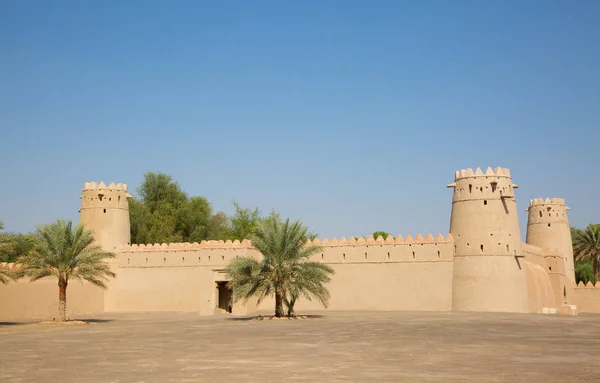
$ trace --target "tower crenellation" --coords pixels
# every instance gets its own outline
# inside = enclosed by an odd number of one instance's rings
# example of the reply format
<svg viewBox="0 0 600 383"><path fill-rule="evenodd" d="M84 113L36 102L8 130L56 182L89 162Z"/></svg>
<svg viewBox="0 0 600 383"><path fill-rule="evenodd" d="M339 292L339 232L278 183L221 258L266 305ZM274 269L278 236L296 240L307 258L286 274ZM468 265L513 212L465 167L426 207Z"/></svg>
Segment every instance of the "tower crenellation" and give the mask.
<svg viewBox="0 0 600 383"><path fill-rule="evenodd" d="M455 253L453 296L453 309L460 311L496 311L527 312L527 293L524 274L518 259L523 256L514 190L518 188L512 181L509 169L488 167L484 173L479 167L474 171L470 169L456 171L453 183L446 186L454 189L450 225L450 233L454 239Z"/></svg>
<svg viewBox="0 0 600 383"><path fill-rule="evenodd" d="M562 250L565 273L568 280L575 284L574 262L570 226L567 212L571 209L565 205L565 200L561 198L537 198L531 200L529 206L526 210L528 213L526 243L535 246L545 249L554 248Z"/></svg>
<svg viewBox="0 0 600 383"><path fill-rule="evenodd" d="M130 224L128 198L132 197L127 190L127 185L125 184L111 182L108 186L103 182L85 182L81 198L80 223L87 229L93 230L96 241L103 249L110 251L114 251L124 244L129 244L130 240Z"/></svg>

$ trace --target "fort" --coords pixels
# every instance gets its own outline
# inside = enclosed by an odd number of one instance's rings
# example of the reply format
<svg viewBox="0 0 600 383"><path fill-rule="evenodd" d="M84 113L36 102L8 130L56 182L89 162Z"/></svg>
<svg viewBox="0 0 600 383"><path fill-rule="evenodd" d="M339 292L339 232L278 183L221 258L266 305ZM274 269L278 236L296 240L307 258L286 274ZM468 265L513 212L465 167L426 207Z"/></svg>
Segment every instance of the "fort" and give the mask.
<svg viewBox="0 0 600 383"><path fill-rule="evenodd" d="M534 313L575 315L581 312L600 312L600 286L576 284L568 211L565 201L559 198L534 199L529 202L526 242L521 240L514 183L507 168L482 169L456 171L453 182L446 186L453 189L449 234L387 237L314 239L311 243L320 245L321 251L313 255L313 260L331 265L336 273L327 287L332 295L328 309L338 311L357 310L464 311ZM83 282L71 281L68 293L68 315L103 312L142 312L159 311L194 312L201 315L232 314L244 315L272 309L273 301L233 302L224 269L231 260L240 256L262 257L249 241L203 241L199 243L180 243L131 245L127 186L123 184L87 182L81 197L80 223L93 230L97 241L104 249L117 253L110 265L117 275L104 290ZM0 286L0 320L54 316L56 312L56 282L53 278L32 283L22 280ZM324 310L317 302L299 300L296 311Z"/></svg>

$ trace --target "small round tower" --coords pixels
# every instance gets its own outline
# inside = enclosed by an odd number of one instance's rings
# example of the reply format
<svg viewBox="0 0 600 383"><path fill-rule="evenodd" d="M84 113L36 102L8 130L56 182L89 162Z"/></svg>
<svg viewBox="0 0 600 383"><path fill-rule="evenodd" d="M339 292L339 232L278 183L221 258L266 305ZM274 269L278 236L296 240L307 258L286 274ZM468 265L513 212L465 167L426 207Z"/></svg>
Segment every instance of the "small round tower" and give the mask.
<svg viewBox="0 0 600 383"><path fill-rule="evenodd" d="M513 184L509 169L503 168L487 168L485 175L479 168L475 171L469 169L456 171L454 183L446 186L454 188L450 228L450 233L454 239L455 247L453 281L453 311L462 311L528 312L527 291L524 270L520 262L523 258L517 210L514 191L518 186Z"/></svg>
<svg viewBox="0 0 600 383"><path fill-rule="evenodd" d="M543 249L557 249L563 252L564 267L567 279L574 284L575 282L574 262L571 233L567 212L569 209L562 198L547 198L544 200L540 198L531 200L527 210L528 214L528 219L526 239L526 243Z"/></svg>
<svg viewBox="0 0 600 383"><path fill-rule="evenodd" d="M98 183L94 182L86 182L81 197L80 222L85 228L93 230L96 243L101 246L104 250L111 251L115 251L119 245L130 243L130 222L128 200L131 196L127 191L127 185L110 183L107 187L103 182Z"/></svg>

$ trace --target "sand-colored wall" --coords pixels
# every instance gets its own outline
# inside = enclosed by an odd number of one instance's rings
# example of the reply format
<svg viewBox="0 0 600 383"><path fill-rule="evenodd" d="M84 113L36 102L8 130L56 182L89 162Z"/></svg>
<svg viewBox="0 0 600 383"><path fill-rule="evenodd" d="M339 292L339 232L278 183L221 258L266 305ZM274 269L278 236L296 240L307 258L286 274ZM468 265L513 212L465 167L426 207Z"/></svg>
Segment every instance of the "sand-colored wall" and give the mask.
<svg viewBox="0 0 600 383"><path fill-rule="evenodd" d="M418 235L414 239L410 236L378 241L372 238L350 239L314 240L322 246L322 251L313 255L312 260L331 265L336 273L328 285L331 295L329 310L414 310L451 311L453 244L451 237L445 239L439 234L435 239L431 234L425 237ZM210 241L200 244L175 244L125 247L117 256L117 278L107 293L106 311L185 311L198 312L203 315L213 315L217 306L216 281L227 280L223 270L230 261L239 256L262 257L247 241L240 243ZM272 300L266 300L258 307L253 302L235 304L232 312L243 314L272 308ZM319 303L300 300L297 306L298 310L320 310L325 309Z"/></svg>
<svg viewBox="0 0 600 383"><path fill-rule="evenodd" d="M332 245L331 241L319 241L324 251L313 256L313 260L323 262L331 266L337 272L328 286L331 296L328 310L394 310L451 311L452 293L453 241L449 235L445 240L440 234L435 238L430 235L425 237L418 235L413 239L410 235L403 239L400 235L392 242L391 236L387 242L380 238L378 242L372 238L360 240L353 245L340 246L336 239ZM324 310L320 302L302 299L297 304L297 310ZM272 311L273 303L271 299L258 306L261 311Z"/></svg>
<svg viewBox="0 0 600 383"><path fill-rule="evenodd" d="M564 199L558 198L551 198L542 199L531 199L528 209L528 219L527 226L526 243L544 249L557 249L561 254L563 260L566 277L571 281L571 287L574 287L575 282L574 263L571 234L567 211L570 209L565 206Z"/></svg>
<svg viewBox="0 0 600 383"><path fill-rule="evenodd" d="M128 200L131 196L127 191L127 185L110 183L107 187L103 182L99 183L93 182L86 182L81 197L80 222L86 229L93 230L96 243L104 249L113 252L117 250L121 245L130 243L130 218L129 213Z"/></svg>
<svg viewBox="0 0 600 383"><path fill-rule="evenodd" d="M34 282L24 279L6 284L0 286L0 321L5 321L29 319L37 319L50 320L58 316L58 284L55 278L48 277ZM67 316L73 318L81 314L98 313L104 311L103 298L104 291L100 288L84 282L73 280L69 282L67 290Z"/></svg>
<svg viewBox="0 0 600 383"><path fill-rule="evenodd" d="M523 256L522 252L518 217L514 191L518 186L513 183L509 170L504 168L488 169L484 172L479 168L474 171L470 169L457 171L453 183L446 186L454 189L450 225L450 232L455 242L453 293L453 311L481 311L528 312L528 304L525 272L521 266L519 259Z"/></svg>
<svg viewBox="0 0 600 383"><path fill-rule="evenodd" d="M573 288L574 300L577 305L578 311L584 313L600 313L600 282L597 282L595 286L590 282L585 286L581 281L574 290Z"/></svg>
<svg viewBox="0 0 600 383"><path fill-rule="evenodd" d="M201 244L179 244L140 246L127 247L117 254L115 271L117 275L106 294L105 311L135 312L140 311L166 311L197 312L203 315L213 315L217 304L216 281L226 281L227 277L223 271L224 267L237 256L256 256L255 251L249 248L246 241L243 245L236 241L235 245L231 243L225 248L225 244L214 241ZM234 313L245 313L245 305L234 305Z"/></svg>
<svg viewBox="0 0 600 383"><path fill-rule="evenodd" d="M534 313L542 313L545 308L557 308L558 302L556 300L556 293L547 271L548 271L548 266L542 250L543 249L523 243L522 247L525 258L522 262L522 266L526 272L526 276L528 303L529 312Z"/></svg>

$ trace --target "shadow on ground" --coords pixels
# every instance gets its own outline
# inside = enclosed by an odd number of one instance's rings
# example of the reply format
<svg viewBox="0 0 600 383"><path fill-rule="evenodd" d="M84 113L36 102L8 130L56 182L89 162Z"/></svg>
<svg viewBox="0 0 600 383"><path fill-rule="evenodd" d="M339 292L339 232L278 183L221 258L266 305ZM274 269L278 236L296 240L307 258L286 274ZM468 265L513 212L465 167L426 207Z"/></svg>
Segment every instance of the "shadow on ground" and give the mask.
<svg viewBox="0 0 600 383"><path fill-rule="evenodd" d="M263 320L273 320L275 319L274 315L253 315L255 316L233 317L229 317L225 320L232 321L247 321L256 320L258 321ZM286 320L286 319L291 321L295 320L314 319L318 319L327 317L325 315L310 314L312 315L299 315L290 318L286 316L276 320Z"/></svg>
<svg viewBox="0 0 600 383"><path fill-rule="evenodd" d="M17 326L31 324L31 322L0 322L0 326Z"/></svg>
<svg viewBox="0 0 600 383"><path fill-rule="evenodd" d="M82 321L90 323L109 323L114 321L114 319L99 319L91 318L93 319L81 318L72 318L68 320L77 321Z"/></svg>

